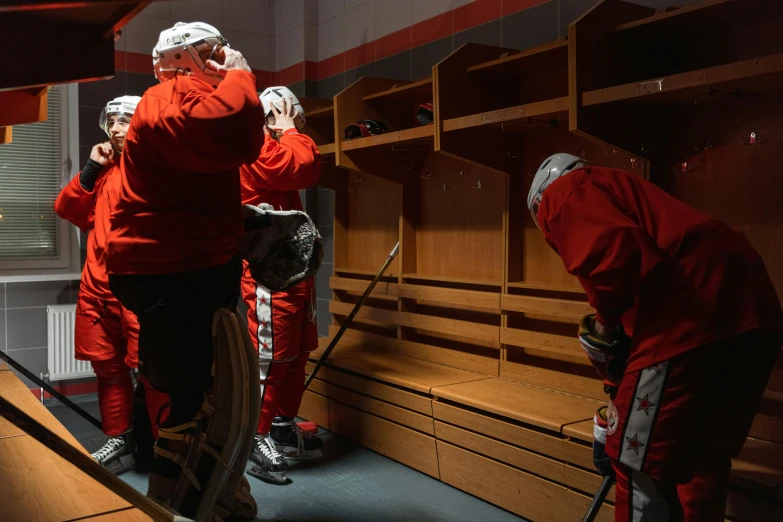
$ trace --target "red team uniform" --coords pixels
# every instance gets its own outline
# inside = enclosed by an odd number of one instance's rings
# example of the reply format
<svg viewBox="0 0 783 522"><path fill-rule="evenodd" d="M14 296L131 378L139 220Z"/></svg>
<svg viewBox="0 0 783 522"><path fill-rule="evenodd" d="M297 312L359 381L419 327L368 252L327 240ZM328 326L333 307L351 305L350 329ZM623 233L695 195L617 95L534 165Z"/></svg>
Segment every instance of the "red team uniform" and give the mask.
<svg viewBox="0 0 783 522"><path fill-rule="evenodd" d="M103 257L109 225L109 191L116 188L120 176L119 167L114 163L102 169L96 181L93 190L89 191L82 186L79 173L62 191L55 202L55 210L60 217L69 221L88 234L85 262L80 285L75 326L75 359L90 361L97 376L99 405L104 432L110 436L117 436L129 429L133 423L133 387L129 369L138 367L138 323L135 315L121 305L110 290ZM154 417L169 398L146 384L145 393L154 435L158 436Z"/></svg>
<svg viewBox="0 0 783 522"><path fill-rule="evenodd" d="M246 262L242 280L242 296L248 307L247 319L252 341L259 354L262 394L262 409L257 434L269 434L274 416L296 417L303 394L305 366L310 352L318 347L318 335L315 320L315 303L313 278L282 292L271 292L251 278ZM242 199L244 204L259 205L267 202L276 210L303 210L298 191L314 186L320 175L320 156L316 145L310 137L290 128L278 141L271 139L266 140L258 160L241 168Z"/></svg>
<svg viewBox="0 0 783 522"><path fill-rule="evenodd" d="M627 365L616 395L609 407L606 449L617 475L616 521L656 520L723 521L731 459L741 450L779 350L783 333L783 316L778 298L760 257L740 232L686 205L649 182L624 171L590 166L563 174L544 190L537 216L546 241L560 255L568 272L578 277L601 324L610 329L621 323L632 336Z"/></svg>

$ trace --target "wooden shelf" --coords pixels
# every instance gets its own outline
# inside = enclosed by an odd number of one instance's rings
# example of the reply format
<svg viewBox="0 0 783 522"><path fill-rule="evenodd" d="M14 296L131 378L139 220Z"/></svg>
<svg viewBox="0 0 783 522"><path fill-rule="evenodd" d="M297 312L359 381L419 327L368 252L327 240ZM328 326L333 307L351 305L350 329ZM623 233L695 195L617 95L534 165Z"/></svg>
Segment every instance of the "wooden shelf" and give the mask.
<svg viewBox="0 0 783 522"><path fill-rule="evenodd" d="M334 105L329 105L331 106L322 107L309 111L306 115L307 119L319 119L333 117L334 113Z"/></svg>
<svg viewBox="0 0 783 522"><path fill-rule="evenodd" d="M330 144L326 144L320 145L319 144L318 149L321 155L326 155L335 154L336 152L336 144L334 143L328 143Z"/></svg>
<svg viewBox="0 0 783 522"><path fill-rule="evenodd" d="M428 96L432 97L432 78L426 79L399 86L395 86L389 89L373 94L363 96L363 101L377 100L383 98L389 99L390 98L402 99L419 98Z"/></svg>
<svg viewBox="0 0 783 522"><path fill-rule="evenodd" d="M499 280L477 279L461 278L447 277L412 273L402 274L403 279L429 280L427 281L443 282L469 285L490 286L501 287L504 283Z"/></svg>
<svg viewBox="0 0 783 522"><path fill-rule="evenodd" d="M426 140L432 142L434 135L434 125L428 125L397 131L390 131L384 134L366 137L342 142L340 147L344 151L355 150L364 148L387 145L399 144L416 140Z"/></svg>
<svg viewBox="0 0 783 522"><path fill-rule="evenodd" d="M672 29L676 27L690 27L694 22L703 23L714 16L715 12L704 13L704 9L712 9L722 4L720 10L726 12L736 9L736 2L732 0L707 0L691 5L676 9L672 11L662 13L619 25L614 28L612 32L620 32L627 31L638 28L645 28L654 25L663 26L667 29ZM655 27L656 30L664 29L664 27Z"/></svg>
<svg viewBox="0 0 783 522"><path fill-rule="evenodd" d="M334 271L336 273L354 275L362 275L373 276L377 275L377 271L357 269L344 268L335 268ZM384 278L389 277L397 277L398 274L396 274L388 271L384 273Z"/></svg>
<svg viewBox="0 0 783 522"><path fill-rule="evenodd" d="M496 74L529 74L546 71L559 67L565 66L567 62L568 41L556 41L511 55L468 67L466 71Z"/></svg>
<svg viewBox="0 0 783 522"><path fill-rule="evenodd" d="M549 123L540 121L526 122L527 118L535 118L548 119L564 122L568 122L568 97L562 97L549 100L542 101L466 116L451 119L443 121L443 131L446 132L468 128L490 125L498 126L501 122L514 122L515 126L509 126L509 129L516 128L520 123L523 127L532 125L537 126Z"/></svg>
<svg viewBox="0 0 783 522"><path fill-rule="evenodd" d="M709 91L710 86L755 93L783 88L783 53L748 60L641 81L584 92L582 96L582 106L590 106L620 101L626 101L658 103L693 103L695 95Z"/></svg>
<svg viewBox="0 0 783 522"><path fill-rule="evenodd" d="M557 292L574 293L584 295L584 290L580 287L573 287L553 285L521 282L510 282L506 284L510 288L547 291Z"/></svg>
<svg viewBox="0 0 783 522"><path fill-rule="evenodd" d="M504 294L501 298L501 309L508 311L562 318L578 323L583 316L594 312L588 302L518 295Z"/></svg>

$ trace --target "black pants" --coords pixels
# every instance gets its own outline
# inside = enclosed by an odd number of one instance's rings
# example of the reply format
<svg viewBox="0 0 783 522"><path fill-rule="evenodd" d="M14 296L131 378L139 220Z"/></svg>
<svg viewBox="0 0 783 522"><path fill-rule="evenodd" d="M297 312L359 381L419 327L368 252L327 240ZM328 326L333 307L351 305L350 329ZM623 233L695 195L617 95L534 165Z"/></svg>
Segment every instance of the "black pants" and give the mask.
<svg viewBox="0 0 783 522"><path fill-rule="evenodd" d="M171 400L169 417L163 426L174 426L190 421L201 407L205 393L211 384L211 369L214 353L212 341L212 321L215 310L219 308L236 309L242 267L240 258L234 258L227 264L196 271L167 274L143 275L110 275L110 286L113 293L123 305L137 315L139 323L139 370L157 390L170 394Z"/></svg>

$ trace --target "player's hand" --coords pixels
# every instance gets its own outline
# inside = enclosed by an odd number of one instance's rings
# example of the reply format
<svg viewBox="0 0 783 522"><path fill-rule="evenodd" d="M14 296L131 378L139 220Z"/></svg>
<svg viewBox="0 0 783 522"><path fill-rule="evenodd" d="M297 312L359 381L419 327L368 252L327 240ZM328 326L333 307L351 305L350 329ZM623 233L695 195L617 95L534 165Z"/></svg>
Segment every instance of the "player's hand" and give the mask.
<svg viewBox="0 0 783 522"><path fill-rule="evenodd" d="M114 150L110 141L109 141L95 145L92 149L90 155L90 159L104 166L108 165L113 161L114 155Z"/></svg>
<svg viewBox="0 0 783 522"><path fill-rule="evenodd" d="M206 66L217 73L224 78L230 70L243 70L248 72L252 72L241 53L229 47L222 46L217 49L213 55L214 59L207 60Z"/></svg>
<svg viewBox="0 0 783 522"><path fill-rule="evenodd" d="M275 117L275 124L269 127L274 133L282 135L284 132L290 129L296 129L295 123L296 111L293 103L293 99L289 100L284 98L282 102L282 110L279 110L272 104L272 110Z"/></svg>

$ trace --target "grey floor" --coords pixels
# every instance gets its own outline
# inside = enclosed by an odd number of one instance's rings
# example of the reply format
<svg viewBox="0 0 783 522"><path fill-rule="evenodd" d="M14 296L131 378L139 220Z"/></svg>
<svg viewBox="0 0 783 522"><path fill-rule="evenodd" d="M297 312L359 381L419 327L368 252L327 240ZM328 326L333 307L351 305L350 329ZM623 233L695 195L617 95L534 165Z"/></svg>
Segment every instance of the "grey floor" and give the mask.
<svg viewBox="0 0 783 522"><path fill-rule="evenodd" d="M331 433L321 430L325 445L323 459L316 462L293 463L288 474L291 482L282 486L270 485L248 476L259 509L257 520L275 522L316 521L322 522L383 521L449 522L472 521L510 522L522 520L514 515ZM64 406L54 403L47 405L52 412L89 451L94 451L104 442L105 436L92 425ZM121 475L124 480L142 493L146 493L146 476L131 471ZM79 398L79 405L95 416L100 416L95 396Z"/></svg>

